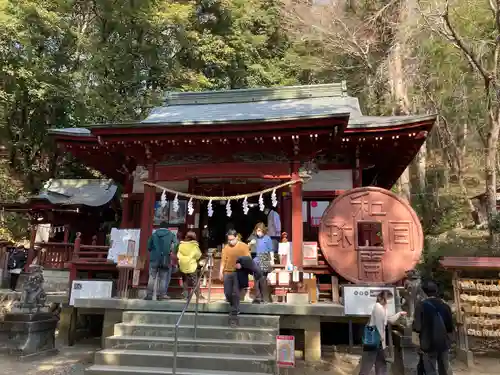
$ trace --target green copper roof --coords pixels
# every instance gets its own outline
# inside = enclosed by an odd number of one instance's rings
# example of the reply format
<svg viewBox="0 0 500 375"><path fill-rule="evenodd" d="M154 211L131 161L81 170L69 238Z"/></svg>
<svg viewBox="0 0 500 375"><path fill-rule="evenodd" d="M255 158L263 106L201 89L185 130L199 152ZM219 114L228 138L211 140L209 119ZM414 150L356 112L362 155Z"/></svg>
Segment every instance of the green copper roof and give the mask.
<svg viewBox="0 0 500 375"><path fill-rule="evenodd" d="M375 116L364 116L361 111L358 99L347 95L347 88L345 82L331 84L262 88L197 92L170 92L166 94L165 100L162 106L154 108L143 121L124 124L102 124L89 126L92 128L162 126L179 126L242 123L249 122L282 121L334 117L350 115L348 129L398 126L409 123L429 120L436 117L427 115L379 117ZM83 129L52 129L53 134L90 135Z"/></svg>

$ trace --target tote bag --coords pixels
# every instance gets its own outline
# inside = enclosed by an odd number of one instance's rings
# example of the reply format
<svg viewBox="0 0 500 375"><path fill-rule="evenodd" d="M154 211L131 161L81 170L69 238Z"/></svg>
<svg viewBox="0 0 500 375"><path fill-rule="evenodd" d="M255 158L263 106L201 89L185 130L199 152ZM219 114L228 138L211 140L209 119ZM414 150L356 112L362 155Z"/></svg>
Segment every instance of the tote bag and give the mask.
<svg viewBox="0 0 500 375"><path fill-rule="evenodd" d="M376 327L367 325L364 329L363 340L363 345L364 347L369 349L371 348L375 349L379 347L381 343L381 338L379 333Z"/></svg>

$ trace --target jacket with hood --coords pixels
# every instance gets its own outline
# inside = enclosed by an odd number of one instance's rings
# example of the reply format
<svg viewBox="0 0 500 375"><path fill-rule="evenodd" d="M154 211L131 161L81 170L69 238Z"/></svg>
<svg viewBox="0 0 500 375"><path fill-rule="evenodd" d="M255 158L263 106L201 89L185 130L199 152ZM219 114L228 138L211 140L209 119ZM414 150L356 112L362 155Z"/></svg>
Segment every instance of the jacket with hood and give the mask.
<svg viewBox="0 0 500 375"><path fill-rule="evenodd" d="M191 274L196 272L198 266L198 262L202 255L197 241L193 240L191 241L181 241L178 250L177 255L179 266L180 271L185 274Z"/></svg>
<svg viewBox="0 0 500 375"><path fill-rule="evenodd" d="M148 250L150 253L150 267L156 268L159 267L170 268L170 256L172 251L176 252L177 250L178 241L176 235L168 229L164 228L160 228L154 232L148 241Z"/></svg>

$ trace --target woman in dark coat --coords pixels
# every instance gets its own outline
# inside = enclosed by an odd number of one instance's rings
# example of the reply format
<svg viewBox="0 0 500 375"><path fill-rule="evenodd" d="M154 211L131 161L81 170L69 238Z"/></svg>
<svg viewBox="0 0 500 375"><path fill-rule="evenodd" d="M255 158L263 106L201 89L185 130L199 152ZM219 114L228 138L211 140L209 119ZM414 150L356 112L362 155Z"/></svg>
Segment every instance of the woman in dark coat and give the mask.
<svg viewBox="0 0 500 375"><path fill-rule="evenodd" d="M7 268L8 268L10 275L10 287L11 291L16 291L17 283L22 270L26 264L27 256L25 248L21 245L11 249L8 260Z"/></svg>

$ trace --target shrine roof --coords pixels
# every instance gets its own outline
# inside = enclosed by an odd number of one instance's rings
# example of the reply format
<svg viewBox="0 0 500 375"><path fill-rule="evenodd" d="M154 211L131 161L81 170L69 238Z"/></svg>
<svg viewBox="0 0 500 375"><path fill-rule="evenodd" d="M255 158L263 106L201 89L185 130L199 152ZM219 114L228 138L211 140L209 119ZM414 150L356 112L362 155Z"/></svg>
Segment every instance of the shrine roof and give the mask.
<svg viewBox="0 0 500 375"><path fill-rule="evenodd" d="M77 137L92 137L92 128L134 128L158 126L162 127L175 126L287 121L349 116L347 130L385 128L396 127L435 119L435 116L423 115L401 116L367 116L363 115L357 98L348 96L345 82L332 84L227 90L200 92L172 92L167 94L163 105L153 109L143 121L117 124L97 124L84 128L51 129L51 133L58 135L65 135Z"/></svg>
<svg viewBox="0 0 500 375"><path fill-rule="evenodd" d="M99 207L104 205L111 201L115 195L117 190L117 186L112 180L106 179L51 179L45 183L39 194L29 198L26 202L8 203L2 203L1 206L8 210L14 210L24 208L32 203L43 201L52 205L67 206L80 206Z"/></svg>

